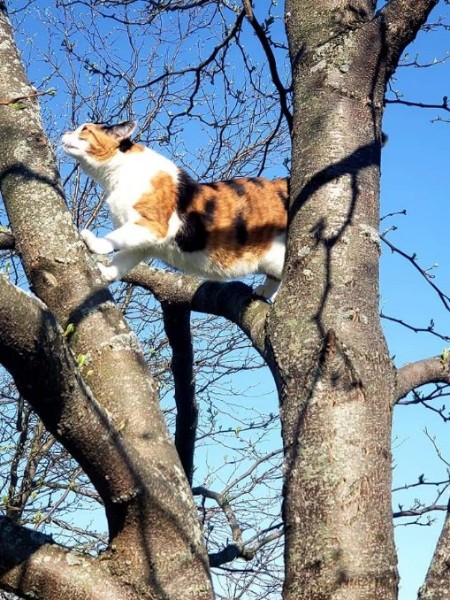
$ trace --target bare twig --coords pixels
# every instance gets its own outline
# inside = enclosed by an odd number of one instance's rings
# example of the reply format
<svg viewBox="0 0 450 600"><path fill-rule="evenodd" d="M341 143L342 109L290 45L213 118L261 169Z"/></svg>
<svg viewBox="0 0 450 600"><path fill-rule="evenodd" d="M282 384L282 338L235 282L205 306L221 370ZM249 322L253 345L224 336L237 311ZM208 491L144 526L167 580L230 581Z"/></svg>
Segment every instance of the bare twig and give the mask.
<svg viewBox="0 0 450 600"><path fill-rule="evenodd" d="M253 559L260 548L274 540L280 538L283 534L282 524L271 527L264 534L258 535L259 539L256 543L251 545L243 540L243 532L238 522L230 503L230 499L228 493L218 493L201 486L193 488L193 495L200 495L206 498L213 499L223 511L230 527L232 535L233 543L228 545L219 552L210 554L209 559L211 567L218 567L237 558L241 558L248 561Z"/></svg>
<svg viewBox="0 0 450 600"><path fill-rule="evenodd" d="M281 111L285 118L289 128L289 131L292 132L293 124L293 118L288 105L288 98L287 91L282 83L278 73L277 65L275 56L268 38L263 28L255 16L252 5L251 0L242 0L246 16L253 28L257 37L259 40L266 55L273 83L278 92L281 109Z"/></svg>
<svg viewBox="0 0 450 600"><path fill-rule="evenodd" d="M386 245L390 248L392 252L398 254L409 261L412 265L423 277L429 286L431 286L436 293L447 310L450 310L450 297L440 290L440 289L432 280L434 276L430 275L430 269L425 269L418 264L416 254L410 255L400 249L391 242L383 233L380 237Z"/></svg>
<svg viewBox="0 0 450 600"><path fill-rule="evenodd" d="M0 105L6 106L16 104L24 100L30 99L34 99L40 96L49 95L54 95L55 91L52 89L48 89L50 90L40 91L36 90L30 94L26 95L17 96L13 98L9 99L0 99Z"/></svg>

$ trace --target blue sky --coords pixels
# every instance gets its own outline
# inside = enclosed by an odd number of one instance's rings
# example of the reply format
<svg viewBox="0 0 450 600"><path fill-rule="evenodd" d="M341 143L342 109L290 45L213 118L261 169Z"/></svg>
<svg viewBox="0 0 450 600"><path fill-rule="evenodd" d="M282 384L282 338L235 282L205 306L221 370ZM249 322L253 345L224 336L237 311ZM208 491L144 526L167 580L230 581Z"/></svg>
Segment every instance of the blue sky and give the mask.
<svg viewBox="0 0 450 600"><path fill-rule="evenodd" d="M412 108L396 105L387 105L383 127L390 138L383 152L381 192L382 214L407 209L407 215L395 217L382 221L381 231L395 224L399 229L388 234L390 240L410 255L416 253L421 266L427 268L439 265L430 272L436 277L432 280L446 293L450 293L450 265L448 249L448 225L450 218L450 171L448 165L449 123L435 120L449 118L450 114L438 110ZM431 443L424 433L425 427L431 436L435 436L446 459L450 461L450 447L448 441L448 429L438 417L421 408L400 406L395 410L394 427L394 486L415 482L423 472L428 480L445 480L447 474L445 465L438 460ZM427 327L432 318L437 330L445 335L450 335L450 315L440 302L437 296L407 261L393 254L384 245L381 266L381 309L390 316L399 317L417 327ZM443 517L441 513L433 527L396 526L396 536L399 552L399 567L401 575L401 600L414 598L422 582L439 533ZM449 91L450 62L445 61L432 67L421 68L411 67L398 69L392 88L401 91L405 100L434 104L440 104ZM450 344L429 335L407 331L404 327L384 321L384 327L390 349L397 365L438 354ZM421 64L443 59L450 48L448 32L441 30L420 34L408 51L408 61L418 60ZM408 507L405 496L415 498L414 494L394 494L394 511L399 502ZM434 18L445 14L448 23L449 9L441 3L433 13ZM434 500L434 487L424 496ZM440 503L448 502L448 492Z"/></svg>
<svg viewBox="0 0 450 600"><path fill-rule="evenodd" d="M448 164L450 123L435 120L450 117L450 112L387 105L383 128L390 138L383 152L382 173L382 214L406 209L407 215L384 219L381 231L395 225L398 229L388 234L390 240L409 254L416 253L420 264L427 268L437 264L433 269L434 281L450 294L450 265L448 249L448 224L450 220L450 170ZM431 435L436 435L444 455L450 460L448 435L440 418L421 408L397 407L395 414L394 441L394 486L416 481L423 472L428 479L445 479L447 469L437 459L431 443L424 433L425 426ZM408 262L394 255L384 245L381 263L381 306L384 313L423 328L433 319L438 331L450 336L450 316L436 296ZM414 599L418 587L423 581L438 533L441 516L434 527L396 527L396 534L399 551L399 565L402 578L400 600ZM400 91L405 99L419 102L440 104L444 95L450 95L450 59L432 67L399 69L392 84L393 89ZM384 321L384 328L391 352L397 365L440 353L448 344L430 335L413 333L398 325ZM21 38L24 56L30 64L29 72L32 79L39 88L49 70L45 58L36 54L36 48L46 52L46 19L51 18L52 2L38 2L42 17L31 19L27 25L28 44ZM197 123L187 123L175 146L163 147L167 155L178 155L188 161L194 171L200 166L203 149L210 142ZM416 42L408 50L408 62L416 59L421 63L440 61L450 49L449 32L442 29L420 34ZM42 102L52 109L52 118L46 122L56 136L59 128L67 127L67 101L58 89L57 98ZM432 15L436 18L443 14L449 21L450 7L441 2ZM156 141L164 128L167 115L162 114L154 128ZM262 59L255 39L250 38L250 44L254 44L254 65L260 66ZM135 111L144 110L147 98L143 97L136 101ZM262 382L262 394L273 386L267 375ZM266 172L273 174L280 170L278 158ZM235 383L239 390L257 382L247 380ZM118 48L113 32L104 31L111 36L111 52ZM209 42L200 38L192 41L192 53L199 44ZM80 116L89 112L89 102L77 110ZM395 496L394 509L399 501L408 506L408 499ZM143 53L152 52L143 40L139 40ZM189 64L189 53L185 52L178 59ZM276 410L276 401L273 395L269 402L272 410ZM276 34L280 37L280 19L276 24ZM91 81L94 77L85 72L83 76ZM262 4L258 2L258 12L262 15ZM213 85L204 95L213 94ZM282 14L282 2L277 13ZM63 39L65 34L61 31L58 35ZM234 76L240 77L238 68ZM43 85L53 85L52 80ZM105 99L105 111L109 105ZM169 106L168 111L177 109Z"/></svg>

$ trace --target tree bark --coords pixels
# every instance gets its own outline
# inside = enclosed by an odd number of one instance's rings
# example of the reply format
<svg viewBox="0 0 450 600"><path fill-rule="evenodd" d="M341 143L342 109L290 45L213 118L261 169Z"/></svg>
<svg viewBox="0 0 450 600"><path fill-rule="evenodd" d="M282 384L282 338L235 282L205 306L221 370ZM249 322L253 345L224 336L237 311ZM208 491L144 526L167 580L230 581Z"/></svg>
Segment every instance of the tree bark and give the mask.
<svg viewBox="0 0 450 600"><path fill-rule="evenodd" d="M286 527L284 600L366 599L393 600L397 597L397 576L390 501L391 473L391 404L396 395L395 374L380 325L378 303L380 139L385 87L404 45L410 41L434 3L416 3L420 16L408 2L413 17L402 22L398 11L375 15L375 2L339 0L287 0L286 18L294 85L294 118L289 241L283 284L268 318L267 329L275 366L274 375L279 389L285 456L284 514ZM398 36L386 35L386 31L392 32L394 13Z"/></svg>
<svg viewBox="0 0 450 600"><path fill-rule="evenodd" d="M401 399L414 389L423 385L434 382L450 383L450 373L448 360L441 356L436 356L406 364L398 370L397 379L397 392L395 402Z"/></svg>
<svg viewBox="0 0 450 600"><path fill-rule="evenodd" d="M449 559L450 549L450 511L448 510L446 516L445 522L439 539L428 571L426 576L425 583L419 591L418 600L450 600L450 563Z"/></svg>
<svg viewBox="0 0 450 600"><path fill-rule="evenodd" d="M138 598L210 598L212 593L208 570L208 561L196 515L196 508L172 441L169 437L158 402L156 386L149 373L135 336L130 330L101 280L93 258L88 253L73 225L66 206L53 155L41 126L36 99L27 81L13 39L3 2L0 12L0 100L0 136L2 151L0 158L0 185L14 236L15 243L34 293L48 306L64 329L70 324L76 329L70 340L73 353L88 365L90 390L98 403L108 413L112 435L121 440L127 476L123 478L113 462L105 461L101 468L113 484L98 489L105 504L110 536L109 558L115 578L128 583ZM83 420L80 412L78 422L72 421L73 429L61 429L58 438L71 449L68 438L81 438L92 447L91 457L99 440L95 436L87 440L83 433ZM86 460L83 465L95 484L95 464ZM22 97L21 110L5 101ZM51 419L44 416L44 422L51 430ZM60 408L56 397L54 410L57 414ZM32 402L32 393L23 395Z"/></svg>
<svg viewBox="0 0 450 600"><path fill-rule="evenodd" d="M125 600L131 600L130 590L123 586L108 573L103 564L89 557L68 550L55 545L49 536L17 526L5 517L0 517L0 579L3 589L29 599L44 598L48 600Z"/></svg>

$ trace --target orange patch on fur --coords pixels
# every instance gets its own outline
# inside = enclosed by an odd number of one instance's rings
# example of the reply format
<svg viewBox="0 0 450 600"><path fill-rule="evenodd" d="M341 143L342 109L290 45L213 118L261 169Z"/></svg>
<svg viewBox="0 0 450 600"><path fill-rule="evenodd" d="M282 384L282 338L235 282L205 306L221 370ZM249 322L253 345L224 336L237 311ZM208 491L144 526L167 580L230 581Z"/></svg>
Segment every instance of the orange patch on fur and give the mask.
<svg viewBox="0 0 450 600"><path fill-rule="evenodd" d="M143 152L145 149L145 147L139 144L135 143L131 143L130 147L125 150L126 153L136 153Z"/></svg>
<svg viewBox="0 0 450 600"><path fill-rule="evenodd" d="M251 263L260 258L270 247L275 237L287 229L287 211L288 183L286 179L279 179L272 181L260 178L239 178L231 181L200 185L192 201L186 209L186 214L193 213L201 214L207 235L205 249L213 262L227 268L238 262L243 261Z"/></svg>
<svg viewBox="0 0 450 600"><path fill-rule="evenodd" d="M151 191L142 195L137 203L132 207L142 216L136 223L147 228L160 238L164 238L168 233L169 220L175 209L177 197L177 188L176 184L171 176L162 172L151 179Z"/></svg>
<svg viewBox="0 0 450 600"><path fill-rule="evenodd" d="M117 139L105 132L102 126L93 124L89 124L84 127L79 136L80 138L88 141L89 145L88 154L96 158L98 161L105 162L111 159L112 157L118 150L120 143Z"/></svg>

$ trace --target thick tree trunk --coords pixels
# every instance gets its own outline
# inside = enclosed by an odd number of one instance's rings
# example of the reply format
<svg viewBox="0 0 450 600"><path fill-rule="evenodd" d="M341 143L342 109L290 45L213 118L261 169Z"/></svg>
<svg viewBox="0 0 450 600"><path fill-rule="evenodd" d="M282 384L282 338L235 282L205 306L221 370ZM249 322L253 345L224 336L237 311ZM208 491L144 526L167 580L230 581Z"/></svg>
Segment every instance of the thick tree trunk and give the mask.
<svg viewBox="0 0 450 600"><path fill-rule="evenodd" d="M269 317L267 329L280 396L285 458L284 514L286 526L286 577L283 600L395 600L398 586L391 513L391 407L396 396L396 378L380 325L378 303L380 139L385 86L404 47L411 41L437 1L433 0L393 0L375 15L375 2L368 0L286 0L286 14L294 87L294 119L289 242L283 284Z"/></svg>
<svg viewBox="0 0 450 600"><path fill-rule="evenodd" d="M379 260L378 211L381 120L386 73L379 30L366 13L352 11L349 2L300 2L287 2L287 17L295 90L294 137L289 252L284 282L269 321L269 334L277 367L276 376L280 393L286 464L284 499L284 515L286 519L286 565L285 600L346 599L395 599L397 592L397 577L390 503L391 465L391 404L395 389L394 371L380 326L378 307L378 264Z"/></svg>
<svg viewBox="0 0 450 600"><path fill-rule="evenodd" d="M81 405L69 411L64 397L53 394L54 404L45 403L44 393L34 395L30 381L21 391L37 411L48 428L80 462L98 490L104 502L109 525L110 547L98 563L106 577L125 584L130 597L198 600L212 597L207 557L192 495L160 410L156 385L149 373L138 343L99 277L99 273L71 221L64 199L53 155L41 126L33 90L27 81L13 39L4 4L0 3L0 137L3 146L0 161L0 185L18 250L34 292L50 309L61 325L60 342L66 344L62 331L70 323L76 328L69 345L76 356L83 355L89 366L82 371L92 393L91 409L95 414L97 401L99 406L96 425ZM106 448L112 443L118 451L119 460L108 460L108 452L99 452L99 448ZM54 584L51 597L63 597L65 574L61 573L61 590ZM21 373L20 362L8 366L18 381ZM0 336L9 334L6 321ZM23 348L17 351L18 361L23 357ZM19 111L15 99L22 98Z"/></svg>

